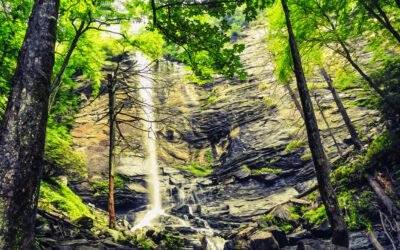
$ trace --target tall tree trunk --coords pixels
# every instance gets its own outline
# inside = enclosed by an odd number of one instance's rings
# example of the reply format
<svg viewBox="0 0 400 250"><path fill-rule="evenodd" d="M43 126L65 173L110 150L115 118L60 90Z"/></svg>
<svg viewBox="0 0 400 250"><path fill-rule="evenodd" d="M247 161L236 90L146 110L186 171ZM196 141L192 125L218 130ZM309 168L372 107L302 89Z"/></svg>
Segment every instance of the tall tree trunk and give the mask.
<svg viewBox="0 0 400 250"><path fill-rule="evenodd" d="M319 190L321 197L326 209L329 221L332 227L332 243L339 246L348 247L349 243L349 239L346 225L341 213L335 193L331 183L329 174L330 164L326 156L320 139L319 130L313 108L302 65L301 59L290 20L290 15L288 7L285 0L281 0L282 5L285 15L290 47L292 56L295 75L305 118L305 121L308 137L309 146L312 154Z"/></svg>
<svg viewBox="0 0 400 250"><path fill-rule="evenodd" d="M334 100L342 117L344 121L348 131L352 139L353 144L356 149L360 149L362 148L362 144L359 138L356 130L352 123L350 118L336 90L333 85L333 82L331 78L327 73L324 67L320 69L321 74L324 78L328 85L328 89L330 90Z"/></svg>
<svg viewBox="0 0 400 250"><path fill-rule="evenodd" d="M59 4L59 0L36 0L33 7L23 45L19 53L18 64L12 82L12 87L3 124L1 128L0 143L0 249L33 249L34 228L40 182L42 171L42 161L44 150L50 84L54 61L54 52L56 37L56 30Z"/></svg>
<svg viewBox="0 0 400 250"><path fill-rule="evenodd" d="M304 119L304 115L301 105L298 100L294 92L289 83L285 83L287 84L284 84L285 89L287 90L290 96L296 107L296 108L299 112L302 118L303 119Z"/></svg>
<svg viewBox="0 0 400 250"><path fill-rule="evenodd" d="M53 81L51 85L50 95L49 106L49 110L50 112L51 108L55 101L55 99L61 84L62 76L64 73L67 67L71 57L76 47L80 37L85 31L85 23L86 22L82 21L79 27L76 31L74 38L71 43L66 55L64 59L61 67Z"/></svg>
<svg viewBox="0 0 400 250"><path fill-rule="evenodd" d="M110 142L109 149L109 189L108 200L109 222L109 228L115 228L115 218L114 195L114 181L115 159L115 127L116 123L115 114L115 89L113 76L110 74L108 74L108 82L109 104L109 144Z"/></svg>
<svg viewBox="0 0 400 250"><path fill-rule="evenodd" d="M328 132L331 137L333 140L335 146L340 156L343 157L343 155L335 137L330 126L328 121L320 104L318 99L317 98L316 93L314 93L314 96L315 102L319 111L324 122L327 127Z"/></svg>

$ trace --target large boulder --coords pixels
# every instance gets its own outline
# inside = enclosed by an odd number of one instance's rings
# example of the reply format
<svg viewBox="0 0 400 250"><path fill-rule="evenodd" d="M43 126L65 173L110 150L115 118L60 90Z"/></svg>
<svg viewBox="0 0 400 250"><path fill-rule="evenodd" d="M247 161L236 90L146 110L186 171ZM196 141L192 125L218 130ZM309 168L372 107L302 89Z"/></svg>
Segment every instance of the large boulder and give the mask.
<svg viewBox="0 0 400 250"><path fill-rule="evenodd" d="M279 245L277 241L272 234L273 233L263 231L259 231L250 237L250 249L253 250L275 250L280 249Z"/></svg>
<svg viewBox="0 0 400 250"><path fill-rule="evenodd" d="M75 220L75 224L76 224L82 228L85 229L89 229L89 230L93 228L94 224L94 222L93 218L87 217L88 216L84 216L82 217L81 217Z"/></svg>

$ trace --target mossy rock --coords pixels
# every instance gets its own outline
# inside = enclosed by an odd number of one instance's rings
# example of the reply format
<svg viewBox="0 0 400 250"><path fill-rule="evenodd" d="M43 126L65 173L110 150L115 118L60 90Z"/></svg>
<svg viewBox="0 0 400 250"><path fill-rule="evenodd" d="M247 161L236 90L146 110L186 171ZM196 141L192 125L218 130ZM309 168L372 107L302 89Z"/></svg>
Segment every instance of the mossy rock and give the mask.
<svg viewBox="0 0 400 250"><path fill-rule="evenodd" d="M121 232L117 230L111 229L107 229L107 234L112 237L113 241L116 242L126 241L127 239L122 232Z"/></svg>

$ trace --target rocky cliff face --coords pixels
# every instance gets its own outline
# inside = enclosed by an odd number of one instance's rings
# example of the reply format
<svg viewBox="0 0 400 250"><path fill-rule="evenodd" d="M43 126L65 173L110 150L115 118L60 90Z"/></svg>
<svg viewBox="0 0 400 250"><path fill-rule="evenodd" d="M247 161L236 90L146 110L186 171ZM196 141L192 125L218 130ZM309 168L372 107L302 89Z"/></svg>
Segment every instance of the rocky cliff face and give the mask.
<svg viewBox="0 0 400 250"><path fill-rule="evenodd" d="M247 45L241 58L249 75L247 81L229 80L219 77L212 83L202 86L185 82L185 73L182 66L162 61L155 70L158 81L155 90L158 115L157 131L158 137L158 155L161 168L164 207L169 211L196 224L207 223L227 238L244 225L247 225L275 207L297 197L315 187L316 183L312 163L305 142L305 132L302 120L289 95L283 86L279 85L274 77L274 69L270 54L265 47L265 27L261 25L253 25L244 31L238 41ZM82 109L73 130L75 148L85 153L91 181L104 179L107 169L107 131L106 120L95 122L108 103L105 95ZM135 211L144 209L147 198L146 170L143 163L143 139L144 133L129 126L125 126L121 129L139 146L135 151L125 151L119 155L117 173L125 177L127 183L116 192L117 210L132 223L135 217ZM315 90L315 95L322 107L341 150L344 153L353 147L347 143L350 137L328 90L322 87ZM362 134L373 134L376 129L377 115L375 111L357 107L353 104L363 89L353 89L340 94L355 125ZM317 113L325 149L330 158L334 160L339 154L320 115ZM205 177L197 177L177 167L193 164L212 168L212 173ZM100 194L97 198L93 198L91 189L85 182L75 187L88 200L102 206L106 203L105 196ZM309 82L322 84L323 80L317 75L309 76ZM140 116L140 109L131 107L126 111ZM136 82L134 77L127 77L128 81Z"/></svg>

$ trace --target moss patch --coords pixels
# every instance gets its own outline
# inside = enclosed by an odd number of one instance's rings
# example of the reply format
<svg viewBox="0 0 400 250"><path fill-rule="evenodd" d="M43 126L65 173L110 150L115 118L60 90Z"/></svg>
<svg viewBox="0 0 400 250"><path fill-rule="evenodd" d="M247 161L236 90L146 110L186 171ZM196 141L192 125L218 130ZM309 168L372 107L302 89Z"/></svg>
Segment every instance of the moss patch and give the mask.
<svg viewBox="0 0 400 250"><path fill-rule="evenodd" d="M290 142L289 142L286 147L284 151L288 153L293 152L305 147L306 145L306 141L302 140L294 140Z"/></svg>
<svg viewBox="0 0 400 250"><path fill-rule="evenodd" d="M88 207L82 202L81 198L74 193L72 191L69 187L57 181L48 182L42 181L41 183L40 192L39 207L44 210L48 210L52 206L66 213L70 218L74 220L83 216L93 217L93 216Z"/></svg>
<svg viewBox="0 0 400 250"><path fill-rule="evenodd" d="M253 169L251 172L251 173L256 175L259 174L267 174L269 173L274 174L278 174L282 172L282 170L280 169L276 169L265 167L264 168L258 169Z"/></svg>
<svg viewBox="0 0 400 250"><path fill-rule="evenodd" d="M187 165L175 166L178 168L189 172L195 176L202 177L206 176L210 174L211 174L212 170L210 167L199 165L201 164L195 163L191 163Z"/></svg>

